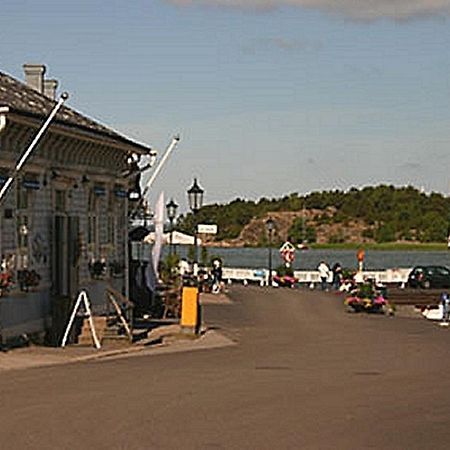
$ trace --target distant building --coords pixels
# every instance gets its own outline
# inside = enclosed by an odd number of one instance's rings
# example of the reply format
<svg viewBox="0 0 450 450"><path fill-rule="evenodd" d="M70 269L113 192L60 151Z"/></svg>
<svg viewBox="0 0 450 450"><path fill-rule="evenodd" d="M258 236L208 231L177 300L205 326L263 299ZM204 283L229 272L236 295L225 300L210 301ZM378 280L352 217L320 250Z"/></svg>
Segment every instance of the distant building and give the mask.
<svg viewBox="0 0 450 450"><path fill-rule="evenodd" d="M136 155L148 154L150 148L133 141L67 107L63 107L21 174L0 205L0 245L1 265L0 294L0 342L13 335L43 331L51 325L52 313L54 329L62 326L57 321L63 322L72 300L81 287L87 288L94 303L103 303L103 286L110 282L119 290L124 291L125 283L124 271L127 240L128 192L137 184ZM30 143L54 105L57 81L44 79L45 65L24 65L26 85L0 71L0 186L4 183L20 156ZM7 285L10 275L15 283ZM56 337L60 329L52 331Z"/></svg>

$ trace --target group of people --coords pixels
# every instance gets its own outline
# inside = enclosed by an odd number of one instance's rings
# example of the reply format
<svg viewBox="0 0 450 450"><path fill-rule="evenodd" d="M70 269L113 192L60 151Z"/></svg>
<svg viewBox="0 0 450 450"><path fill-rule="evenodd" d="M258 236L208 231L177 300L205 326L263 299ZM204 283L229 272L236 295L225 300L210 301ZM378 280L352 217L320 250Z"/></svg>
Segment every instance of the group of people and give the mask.
<svg viewBox="0 0 450 450"><path fill-rule="evenodd" d="M317 268L321 282L321 289L324 291L328 290L330 286L335 290L339 290L343 281L343 273L342 266L338 262L334 264L331 270L326 262L322 260L319 264Z"/></svg>
<svg viewBox="0 0 450 450"><path fill-rule="evenodd" d="M211 292L217 294L223 290L222 261L216 258L212 262L212 266L210 270L204 267L198 268L196 274L193 267L188 263L186 259L181 259L179 266L179 272L182 277L186 277L197 280L199 288L203 292Z"/></svg>

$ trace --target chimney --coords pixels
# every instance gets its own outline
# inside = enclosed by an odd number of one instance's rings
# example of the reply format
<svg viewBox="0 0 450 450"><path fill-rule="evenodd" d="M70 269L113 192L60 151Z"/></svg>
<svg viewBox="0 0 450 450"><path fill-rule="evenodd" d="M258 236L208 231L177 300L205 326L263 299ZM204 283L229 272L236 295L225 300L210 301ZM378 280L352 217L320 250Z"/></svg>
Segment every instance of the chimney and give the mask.
<svg viewBox="0 0 450 450"><path fill-rule="evenodd" d="M44 80L44 87L43 91L44 95L51 99L51 100L55 100L56 96L56 90L58 86L58 81L53 79L48 79L50 80Z"/></svg>
<svg viewBox="0 0 450 450"><path fill-rule="evenodd" d="M25 80L27 85L42 94L44 93L44 76L46 68L44 65L38 64L24 64L23 67L25 75Z"/></svg>

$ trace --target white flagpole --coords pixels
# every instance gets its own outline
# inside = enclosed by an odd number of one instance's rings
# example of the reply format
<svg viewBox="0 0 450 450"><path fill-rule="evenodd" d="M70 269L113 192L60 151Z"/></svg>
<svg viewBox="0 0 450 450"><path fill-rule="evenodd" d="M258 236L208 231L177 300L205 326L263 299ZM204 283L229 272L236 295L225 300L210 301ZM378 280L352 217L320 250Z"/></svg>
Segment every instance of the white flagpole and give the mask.
<svg viewBox="0 0 450 450"><path fill-rule="evenodd" d="M0 203L10 186L30 155L33 150L47 129L57 113L69 96L65 91L61 95L59 100L53 109L45 122L27 149L23 154L17 164L12 175L10 176L2 187L0 191Z"/></svg>
<svg viewBox="0 0 450 450"><path fill-rule="evenodd" d="M145 197L152 185L165 163L168 158L177 145L181 138L177 135L173 137L171 142L161 160L153 173L150 178L147 182L142 192L142 199L146 200Z"/></svg>

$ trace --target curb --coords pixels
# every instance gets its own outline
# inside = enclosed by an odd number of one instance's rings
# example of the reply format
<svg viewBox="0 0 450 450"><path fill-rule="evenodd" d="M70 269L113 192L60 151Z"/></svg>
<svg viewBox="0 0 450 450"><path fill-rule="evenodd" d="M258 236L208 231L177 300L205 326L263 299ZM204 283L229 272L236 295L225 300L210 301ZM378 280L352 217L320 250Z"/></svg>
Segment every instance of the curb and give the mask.
<svg viewBox="0 0 450 450"><path fill-rule="evenodd" d="M214 330L204 330L203 334L198 339L190 339L168 340L164 342L165 338L169 338L174 336L174 334L168 334L147 341L147 344L140 344L137 346L104 351L92 349L96 353L80 356L71 356L66 354L54 355L34 355L31 359L29 354L14 355L17 361L9 366L1 367L1 358L0 361L0 375L5 372L53 366L65 365L75 363L100 361L131 357L141 355L150 356L162 354L219 348L236 345L236 343Z"/></svg>

